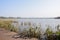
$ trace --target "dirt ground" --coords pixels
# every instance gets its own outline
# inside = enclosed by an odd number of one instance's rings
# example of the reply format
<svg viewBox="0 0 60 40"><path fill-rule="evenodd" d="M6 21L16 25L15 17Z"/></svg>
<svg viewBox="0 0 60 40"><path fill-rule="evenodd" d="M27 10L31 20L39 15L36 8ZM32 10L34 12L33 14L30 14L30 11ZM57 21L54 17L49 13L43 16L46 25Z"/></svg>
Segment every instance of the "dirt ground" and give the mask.
<svg viewBox="0 0 60 40"><path fill-rule="evenodd" d="M2 28L0 28L0 40L39 40L35 38L28 39L30 38L25 39L21 38L17 38L17 39L12 37L12 36L18 34L14 32L11 32Z"/></svg>

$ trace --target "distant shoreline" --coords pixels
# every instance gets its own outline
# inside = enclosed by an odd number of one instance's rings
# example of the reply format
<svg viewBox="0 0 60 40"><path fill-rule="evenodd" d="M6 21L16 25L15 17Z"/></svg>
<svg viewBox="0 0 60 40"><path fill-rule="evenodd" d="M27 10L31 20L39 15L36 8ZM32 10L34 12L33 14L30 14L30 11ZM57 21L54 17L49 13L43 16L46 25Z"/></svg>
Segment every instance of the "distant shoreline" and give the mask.
<svg viewBox="0 0 60 40"><path fill-rule="evenodd" d="M60 17L28 17L30 18L24 17L0 17L0 19L60 19Z"/></svg>

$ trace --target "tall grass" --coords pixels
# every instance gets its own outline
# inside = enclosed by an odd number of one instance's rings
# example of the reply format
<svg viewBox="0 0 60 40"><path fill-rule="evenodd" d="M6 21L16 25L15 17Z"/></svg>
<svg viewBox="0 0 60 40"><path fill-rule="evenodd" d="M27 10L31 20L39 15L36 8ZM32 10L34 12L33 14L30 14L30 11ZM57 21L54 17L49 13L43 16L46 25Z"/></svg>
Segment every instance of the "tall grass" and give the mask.
<svg viewBox="0 0 60 40"><path fill-rule="evenodd" d="M6 21L2 21L1 19L0 24L0 28L6 28L4 29L12 31L17 32L17 28L13 27L15 26L11 24L14 22L8 20Z"/></svg>
<svg viewBox="0 0 60 40"><path fill-rule="evenodd" d="M40 34L41 36L40 31L38 27L32 28L34 27L30 27L29 30L24 29L24 30L20 35L25 37L34 38L40 38Z"/></svg>

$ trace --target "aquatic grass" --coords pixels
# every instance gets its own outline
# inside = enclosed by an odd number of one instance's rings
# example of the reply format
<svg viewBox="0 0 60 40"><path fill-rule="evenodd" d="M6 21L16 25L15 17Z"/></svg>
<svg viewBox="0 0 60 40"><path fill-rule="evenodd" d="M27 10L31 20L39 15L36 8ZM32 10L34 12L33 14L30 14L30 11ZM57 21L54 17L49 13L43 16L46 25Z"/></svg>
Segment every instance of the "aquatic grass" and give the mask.
<svg viewBox="0 0 60 40"><path fill-rule="evenodd" d="M23 32L20 33L21 37L23 36L24 37L35 38L40 38L40 34L41 34L38 27L32 28L34 27L30 27L29 30L24 29ZM38 29L38 30L37 31L37 29Z"/></svg>
<svg viewBox="0 0 60 40"><path fill-rule="evenodd" d="M55 34L60 35L60 32L57 31Z"/></svg>
<svg viewBox="0 0 60 40"><path fill-rule="evenodd" d="M46 30L47 35L48 34L47 38L49 39L47 40L60 40L60 28L59 30L60 25L55 26L57 27L57 30L58 31L54 32L48 27Z"/></svg>

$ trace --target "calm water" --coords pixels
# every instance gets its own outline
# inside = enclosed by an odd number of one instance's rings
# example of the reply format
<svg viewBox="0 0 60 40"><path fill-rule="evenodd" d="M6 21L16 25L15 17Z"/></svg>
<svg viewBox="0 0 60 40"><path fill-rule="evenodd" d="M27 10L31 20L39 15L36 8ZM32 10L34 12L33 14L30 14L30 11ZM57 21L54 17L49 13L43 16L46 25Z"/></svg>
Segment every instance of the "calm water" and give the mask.
<svg viewBox="0 0 60 40"><path fill-rule="evenodd" d="M19 25L19 26L21 29L22 30L25 28L30 28L27 26L21 26L21 24L20 26L21 22L29 22L36 25L39 24L41 25L41 30L44 31L45 31L49 24L49 27L54 31L58 30L56 28L56 27L59 23L60 25L60 19L42 19L44 18L40 19L39 18L35 19L31 18L32 19L22 18L20 19L18 19Z"/></svg>

